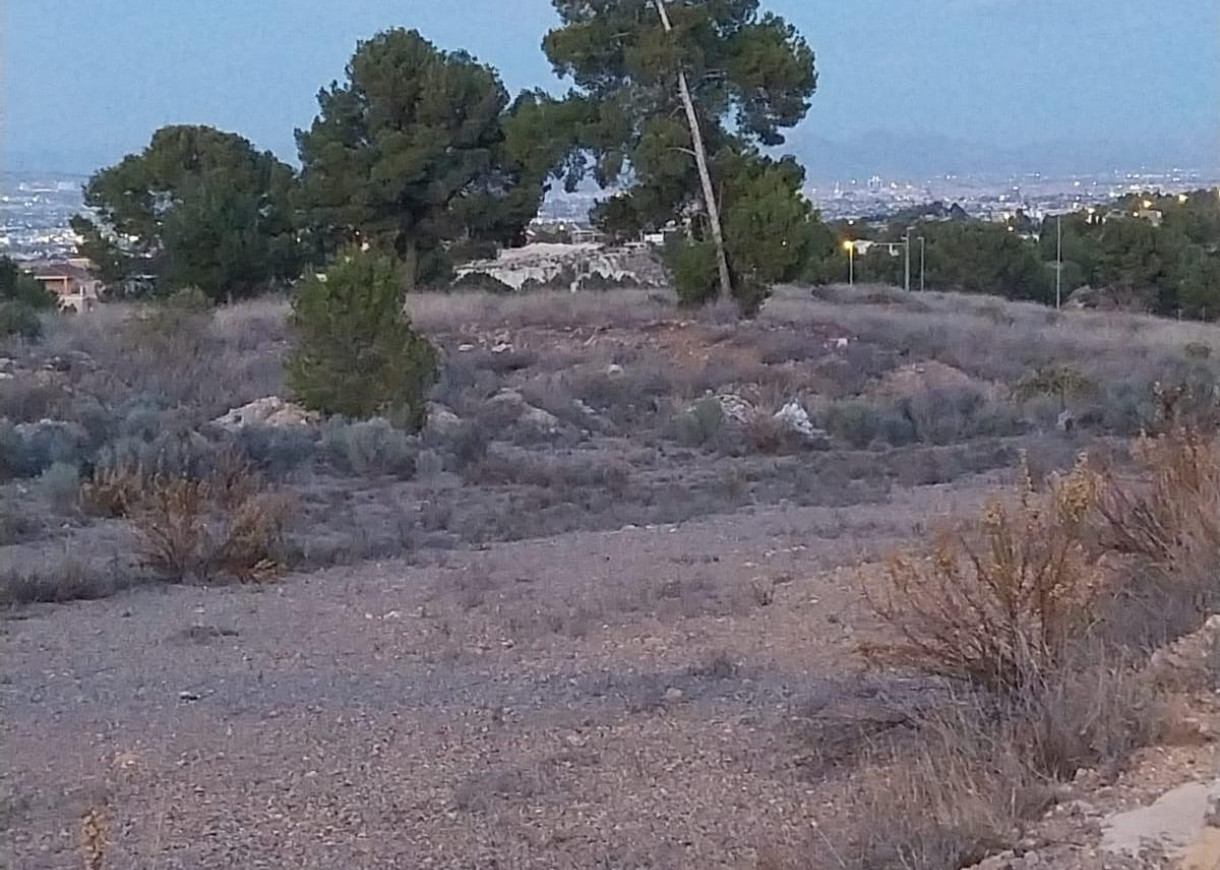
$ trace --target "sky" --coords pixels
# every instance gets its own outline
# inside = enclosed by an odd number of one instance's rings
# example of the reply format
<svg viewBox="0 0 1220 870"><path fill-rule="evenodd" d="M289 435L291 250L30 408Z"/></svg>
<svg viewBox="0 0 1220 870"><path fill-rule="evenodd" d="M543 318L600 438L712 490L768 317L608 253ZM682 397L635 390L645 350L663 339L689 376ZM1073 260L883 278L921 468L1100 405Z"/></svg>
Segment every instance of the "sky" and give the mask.
<svg viewBox="0 0 1220 870"><path fill-rule="evenodd" d="M1193 154L1220 155L1220 0L763 0L763 7L784 15L803 33L817 54L820 82L809 116L791 139L796 147L821 140L848 142L882 132L897 138L937 136L1000 147L1088 142L1126 155ZM289 161L295 160L294 129L311 123L318 88L340 77L357 40L391 26L413 27L444 48L464 48L499 69L510 90L536 86L561 89L540 49L541 36L557 21L547 0L0 0L0 168L91 171L145 145L154 129L169 123L203 123L238 132Z"/></svg>

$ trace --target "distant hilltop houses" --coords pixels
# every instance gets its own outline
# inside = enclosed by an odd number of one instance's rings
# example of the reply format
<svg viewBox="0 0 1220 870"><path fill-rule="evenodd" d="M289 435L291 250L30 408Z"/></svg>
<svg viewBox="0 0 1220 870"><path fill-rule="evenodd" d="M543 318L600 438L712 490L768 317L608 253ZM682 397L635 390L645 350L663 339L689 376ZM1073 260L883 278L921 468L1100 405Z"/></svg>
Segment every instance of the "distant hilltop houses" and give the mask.
<svg viewBox="0 0 1220 870"><path fill-rule="evenodd" d="M90 310L97 305L105 288L103 282L91 274L92 262L82 258L71 258L64 260L30 261L23 264L23 270L59 299L61 308L81 312Z"/></svg>

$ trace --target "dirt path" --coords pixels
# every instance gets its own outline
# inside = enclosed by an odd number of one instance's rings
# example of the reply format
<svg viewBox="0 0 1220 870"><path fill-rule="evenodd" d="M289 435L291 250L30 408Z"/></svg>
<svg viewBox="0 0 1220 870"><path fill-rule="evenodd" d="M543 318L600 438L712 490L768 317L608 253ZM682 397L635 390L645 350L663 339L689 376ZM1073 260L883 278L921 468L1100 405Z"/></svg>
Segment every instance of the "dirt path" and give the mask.
<svg viewBox="0 0 1220 870"><path fill-rule="evenodd" d="M793 719L853 690L853 640L867 625L845 566L904 540L936 516L955 513L978 498L978 487L907 490L889 504L842 510L770 507L673 527L576 534L468 551L439 552L424 568L391 561L294 577L270 589L145 589L113 599L33 610L7 622L3 680L6 834L14 868L80 867L80 818L92 808L104 819L112 867L753 867L758 847L802 843L822 808L798 761L803 751Z"/></svg>

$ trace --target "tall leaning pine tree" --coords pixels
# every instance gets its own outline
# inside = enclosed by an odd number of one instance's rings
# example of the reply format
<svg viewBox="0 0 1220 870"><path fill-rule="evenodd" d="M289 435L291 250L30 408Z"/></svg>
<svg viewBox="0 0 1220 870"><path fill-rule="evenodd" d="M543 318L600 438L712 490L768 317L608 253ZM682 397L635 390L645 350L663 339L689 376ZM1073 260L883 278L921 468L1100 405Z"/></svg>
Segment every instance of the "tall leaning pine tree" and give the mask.
<svg viewBox="0 0 1220 870"><path fill-rule="evenodd" d="M762 231L801 234L807 229L807 208L796 200L803 175L793 161L771 161L759 149L783 144L782 130L796 125L806 113L817 82L813 52L797 31L777 15L760 11L758 0L553 0L562 25L548 33L542 45L557 74L575 85L566 102L584 107L574 140L581 157L564 163L569 180L589 174L604 187L620 191L599 204L594 216L604 228L625 236L699 213L714 253L714 295L743 297L743 284L755 285L775 270L755 268L754 245ZM735 236L729 227L733 196L739 196L753 217L735 222L746 233ZM783 226L748 228L766 213L780 214ZM783 198L758 209L759 199L777 195Z"/></svg>

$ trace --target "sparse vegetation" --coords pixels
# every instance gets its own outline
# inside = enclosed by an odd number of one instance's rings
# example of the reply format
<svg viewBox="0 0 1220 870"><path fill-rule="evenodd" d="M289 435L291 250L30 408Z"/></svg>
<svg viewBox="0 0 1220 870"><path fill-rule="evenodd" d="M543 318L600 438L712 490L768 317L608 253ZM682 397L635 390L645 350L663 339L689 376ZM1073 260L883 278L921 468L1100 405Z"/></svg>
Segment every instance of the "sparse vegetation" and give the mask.
<svg viewBox="0 0 1220 870"><path fill-rule="evenodd" d="M1170 733L1170 717L1165 685L1142 667L1150 650L1198 629L1215 608L1212 575L1220 553L1214 515L1220 484L1213 438L1187 428L1174 428L1154 438L1142 437L1134 451L1143 472L1135 481L1080 461L1069 474L1052 477L1044 494L1036 493L1027 471L1014 497L989 504L972 530L939 538L923 556L892 559L879 590L869 590L869 602L893 631L862 647L871 660L948 680L961 692L950 713L917 714L907 739L875 751L846 799L855 814L890 819L885 829L861 825L830 845L845 867L935 868L973 863L1013 842L1015 832L1040 814L1048 799L1046 784L1071 778L1078 769L1114 768L1128 762L1134 750ZM1140 556L1138 563L1099 559L1106 555Z"/></svg>
<svg viewBox="0 0 1220 870"><path fill-rule="evenodd" d="M1211 340L1199 325L1073 312L1050 324L1032 308L929 294L837 301L830 286L817 297L781 288L751 324L635 291L511 296L418 294L406 301L413 325L434 349L441 378L419 394L433 412L418 434L388 420L296 415L235 426L226 411L285 391L282 360L295 352L282 299L206 308L186 297L154 307L106 306L94 318L50 318L41 343L16 343L0 393L0 451L6 478L0 485L0 596L6 606L98 598L141 583L265 582L281 572L354 566L214 618L238 635L165 630L184 662L256 642L259 622L338 594L315 613L376 662L389 652L408 692L448 691L488 654L512 662L520 649L573 667L507 692L578 712L555 760L506 757L486 772L461 765L442 789L512 770L535 771L481 801L461 786L463 811L490 817L589 794L570 764L596 771L604 712L650 727L663 721L667 740L725 740L715 768L688 742L681 756L718 782L726 775L779 801L805 791L859 819L888 818L885 828L820 828L838 852L818 866L937 868L1008 846L1076 768L1112 769L1163 730L1165 690L1144 678L1148 652L1195 627L1210 608L1214 460L1204 426L1217 415L1206 388L1216 363L1185 346ZM881 713L850 716L810 751L822 766L773 764L774 739L825 681L810 670L807 647L835 668L858 637L871 642L878 686L918 683L918 700L887 700ZM884 583L870 586L883 627L858 619L859 598L822 571L914 540L936 544L924 557L895 560ZM1048 366L1071 366L1093 386L1069 397L1077 428L1058 431L1056 390L1018 402L1021 379ZM1012 470L1025 449L1030 473L975 522L934 540L938 514L973 510L977 493ZM141 591L112 604L31 610L70 620L120 607L138 621L148 614ZM495 711L478 723L494 741L506 721L532 740L539 734L528 705ZM687 799L688 772L659 772L669 793ZM1114 437L1149 430L1130 461ZM658 638L623 660L617 650L646 634ZM213 592L176 589L165 594L174 603ZM206 692L184 679L184 705ZM1187 541L1165 533L1168 527L1197 528ZM316 665L312 636L297 652ZM1074 467L1081 449L1097 458Z"/></svg>

